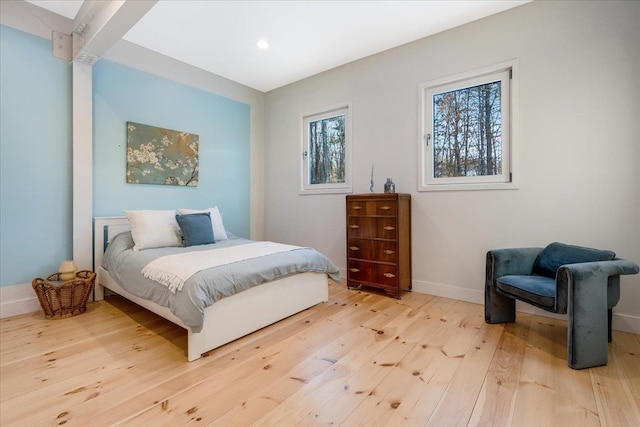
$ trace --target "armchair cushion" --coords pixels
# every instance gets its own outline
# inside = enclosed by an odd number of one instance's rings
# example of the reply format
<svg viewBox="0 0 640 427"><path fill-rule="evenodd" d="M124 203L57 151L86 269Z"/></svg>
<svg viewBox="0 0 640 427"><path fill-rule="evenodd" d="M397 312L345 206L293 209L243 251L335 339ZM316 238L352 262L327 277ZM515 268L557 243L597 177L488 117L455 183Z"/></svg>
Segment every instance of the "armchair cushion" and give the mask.
<svg viewBox="0 0 640 427"><path fill-rule="evenodd" d="M554 279L543 276L513 275L507 275L501 277L496 280L496 286L499 291L510 296L527 301L536 305L544 307L548 310L553 308L555 304L556 290L556 284Z"/></svg>
<svg viewBox="0 0 640 427"><path fill-rule="evenodd" d="M538 256L533 267L533 274L555 279L558 268L563 265L590 262L614 260L616 253L606 250L601 250L571 245L555 242L547 246Z"/></svg>

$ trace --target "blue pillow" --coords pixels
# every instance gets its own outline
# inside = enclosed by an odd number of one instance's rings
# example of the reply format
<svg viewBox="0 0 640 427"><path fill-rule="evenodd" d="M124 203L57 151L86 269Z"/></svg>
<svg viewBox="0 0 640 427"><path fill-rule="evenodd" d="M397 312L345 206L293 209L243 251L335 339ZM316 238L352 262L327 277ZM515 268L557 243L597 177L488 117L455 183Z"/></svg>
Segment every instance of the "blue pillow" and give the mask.
<svg viewBox="0 0 640 427"><path fill-rule="evenodd" d="M215 243L210 215L207 211L206 213L198 213L182 215L176 215L176 219L182 232L185 246L191 246Z"/></svg>
<svg viewBox="0 0 640 427"><path fill-rule="evenodd" d="M533 274L554 278L559 267L565 264L570 264L612 260L616 256L614 252L606 250L601 250L583 247L570 245L554 242L546 247L539 255L534 265Z"/></svg>

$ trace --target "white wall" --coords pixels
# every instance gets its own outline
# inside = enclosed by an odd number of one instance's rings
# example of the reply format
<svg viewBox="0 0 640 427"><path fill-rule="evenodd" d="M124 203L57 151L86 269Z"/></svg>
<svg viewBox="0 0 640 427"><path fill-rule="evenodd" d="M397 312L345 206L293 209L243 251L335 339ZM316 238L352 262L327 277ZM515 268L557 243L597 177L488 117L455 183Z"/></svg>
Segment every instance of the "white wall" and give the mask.
<svg viewBox="0 0 640 427"><path fill-rule="evenodd" d="M490 248L540 246L556 241L614 250L620 256L640 263L640 145L638 141L640 110L640 2L583 2L534 2L346 65L267 93L265 102L266 174L265 205L265 231L268 239L312 246L324 252L344 270L346 265L344 195L298 195L300 156L300 115L348 100L353 104L354 193L368 192L370 167L375 162L376 191L382 191L385 177L393 177L398 191L413 194L413 289L482 303L486 252ZM417 193L418 83L517 58L520 65L520 188L516 190ZM622 298L616 309L615 328L640 332L640 275L622 278Z"/></svg>

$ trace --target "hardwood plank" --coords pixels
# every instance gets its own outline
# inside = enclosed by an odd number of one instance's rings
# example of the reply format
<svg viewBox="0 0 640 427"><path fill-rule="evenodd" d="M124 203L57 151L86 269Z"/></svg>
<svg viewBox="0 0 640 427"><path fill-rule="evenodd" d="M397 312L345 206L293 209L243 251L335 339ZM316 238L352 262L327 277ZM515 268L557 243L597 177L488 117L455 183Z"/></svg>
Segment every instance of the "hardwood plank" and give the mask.
<svg viewBox="0 0 640 427"><path fill-rule="evenodd" d="M55 385L65 387L62 391L49 387L43 402L47 403L47 410L55 415L64 412L66 408L59 408L50 401L51 396L57 396L77 390L82 390L77 395L84 398L95 393L94 389L99 388L101 392L100 396L84 400L74 411L75 415L82 419L84 413L89 421L95 410L105 410L99 405L104 401L115 398L116 402L127 401L131 395L123 390L131 390L130 377L134 376L138 384L142 386L144 391L155 388L162 383L158 380L164 378L158 372L166 373L169 377L178 376L188 379L190 378L188 370L194 366L188 363L184 357L184 349L177 349L175 356L175 372L171 370L171 365L165 368L152 364L136 363L136 358L129 355L122 361L118 359L107 360L102 366L97 360L98 365L88 367L88 371L95 372L90 382L81 384L69 384L65 382ZM119 418L122 411L119 404L107 405L108 414L104 419ZM186 349L186 331L152 314L154 320L170 325L184 339ZM327 311L333 313L340 313L341 305L322 306ZM351 294L351 301L356 303L366 297L366 295ZM106 382L100 375L115 376L116 381ZM310 324L313 318L308 316L302 316L304 326ZM133 348L138 352L145 347L139 345ZM156 366L158 370L146 370L152 366ZM116 373L123 373L122 380ZM288 333L279 335L278 340ZM229 359L237 357L237 353ZM187 371L185 376L185 366Z"/></svg>
<svg viewBox="0 0 640 427"><path fill-rule="evenodd" d="M370 317L366 310L358 310L357 319L350 312L342 312L326 322L331 322L331 329L319 323L316 328L299 332L282 341L243 363L236 365L233 370L224 376L220 374L210 378L194 386L189 392L179 396L171 396L162 400L166 404L158 404L128 421L140 425L155 423L157 419L175 426L189 421L194 413L205 422L210 422L223 415L232 407L242 403L246 395L257 390L263 390L273 382L285 375L295 360L303 359L323 346L330 337L345 333L353 327L352 323ZM221 387L221 383L226 383L227 387ZM341 319L341 313L345 319Z"/></svg>
<svg viewBox="0 0 640 427"><path fill-rule="evenodd" d="M39 312L0 320L0 426L48 425L267 425L325 424L399 426L403 425L580 426L640 426L640 336L615 331L608 366L576 371L566 365L566 322L519 313L517 322L503 325L485 325L482 306L413 292L404 293L400 300L369 292L349 290L342 284L329 284L330 300L212 351L196 362L186 362L186 331L119 297L90 305L86 314L62 320L45 320Z"/></svg>
<svg viewBox="0 0 640 427"><path fill-rule="evenodd" d="M555 324L552 319L532 317L528 337L528 345L525 349L513 418L513 426L528 426L537 427L543 425L554 425L555 407L555 395L554 358L559 358L555 354L553 341Z"/></svg>
<svg viewBox="0 0 640 427"><path fill-rule="evenodd" d="M0 387L3 399L13 399L23 394L28 393L46 383L53 383L58 384L68 378L68 373L80 364L90 371L104 371L103 367L108 364L112 365L119 355L135 348L139 353L165 343L157 338L157 334L172 334L176 339L184 335L184 330L163 319L158 319L153 333L144 328L139 327L132 331L128 329L117 330L102 339L88 340L83 341L74 346L35 355L28 359L24 359L17 363L1 366L0 375L4 380Z"/></svg>
<svg viewBox="0 0 640 427"><path fill-rule="evenodd" d="M278 344L303 330L315 327L330 318L334 314L342 312L347 308L366 307L372 303L364 301L370 296L356 291L349 293L346 299L336 301L330 300L329 304L318 305L309 310L291 317L224 346L211 352L208 357L186 364L181 373L163 376L160 382L155 386L146 388L121 401L105 405L94 414L107 424L114 423L123 417L118 415L118 411L124 411L133 417L159 406L167 407L169 399L183 392L187 392L210 378L214 378L219 384L225 384L220 379L219 374L231 369L235 370L238 365L252 359L264 357L270 353L272 346ZM207 376L203 377L201 373L203 367L207 367ZM235 379L236 375L228 378Z"/></svg>
<svg viewBox="0 0 640 427"><path fill-rule="evenodd" d="M297 392L305 385L327 372L333 365L337 363L347 354L370 340L373 332L382 331L389 334L391 327L386 325L394 319L384 313L378 312L364 324L351 330L343 336L335 340L296 366L284 376L270 385L266 391L255 394L215 421L221 425L235 425L255 422L279 404Z"/></svg>
<svg viewBox="0 0 640 427"><path fill-rule="evenodd" d="M504 330L495 353L488 370L485 380L468 425L477 426L490 426L495 425L506 426L511 424L520 375L527 341L531 316L527 315L518 316L518 322L504 324Z"/></svg>
<svg viewBox="0 0 640 427"><path fill-rule="evenodd" d="M409 353L393 368L387 377L382 380L372 393L367 394L363 400L344 422L345 426L357 424L364 425L391 423L393 425L401 424L399 420L391 419L397 414L402 418L406 418L401 411L407 406L407 401L412 403L411 393L412 389L422 389L430 380L447 356L442 350L445 341L452 335L451 326L437 320L428 319L424 317L419 323L411 326L422 330L422 336L411 349Z"/></svg>
<svg viewBox="0 0 640 427"><path fill-rule="evenodd" d="M446 322L446 313L455 306L455 301L440 298L433 304L425 307L425 317L432 320L425 330L425 334L416 347L421 352L423 369L417 369L411 373L414 380L412 386L407 388L399 405L394 404L395 410L387 420L386 425L394 426L399 425L423 425L432 413L460 364L461 358L457 357L449 357L445 349L451 337L456 336L457 326L454 322ZM393 400L389 400L389 405L393 404ZM418 371L420 375L415 375ZM399 402L399 397L395 400Z"/></svg>
<svg viewBox="0 0 640 427"><path fill-rule="evenodd" d="M492 325L484 325L479 331L471 342L471 345L461 361L460 366L435 410L433 414L429 419L427 425L440 426L466 425L472 413L474 404L481 389L488 369L503 331L503 327Z"/></svg>
<svg viewBox="0 0 640 427"><path fill-rule="evenodd" d="M620 366L621 372L621 377L628 387L632 396L635 400L636 406L640 408L640 335L622 332L614 331L612 343L610 345L610 354L616 354L616 363Z"/></svg>
<svg viewBox="0 0 640 427"><path fill-rule="evenodd" d="M352 350L321 376L315 378L303 387L289 399L267 413L257 421L255 425L293 425L338 393L344 390L345 382L353 373L357 372L392 341L406 330L417 318L414 309L407 309L399 316L394 319L383 329L379 329L378 325L370 323L363 328L368 334L366 340ZM354 392L361 394L359 389ZM383 334L377 333L382 330ZM390 331L394 331L393 335Z"/></svg>
<svg viewBox="0 0 640 427"><path fill-rule="evenodd" d="M1 421L2 425L17 423L24 425L36 425L43 415L51 422L55 421L60 414L73 414L74 420L89 422L90 418L84 417L80 408L86 403L91 403L109 390L114 384L119 385L121 396L125 390L136 385L141 379L140 374L145 373L147 378L157 377L168 360L173 360L177 363L182 363L182 351L165 345L165 340L156 335L142 339L124 358L104 359L99 365L95 365L88 371L88 375L81 375L71 376L52 382L47 381L45 386L41 386L29 393L23 393L13 398L5 400L3 395ZM151 358L147 352L158 354L159 359ZM183 332L175 329L176 334Z"/></svg>
<svg viewBox="0 0 640 427"><path fill-rule="evenodd" d="M354 364L346 377L334 383L330 393L325 389L318 394L314 408L298 421L297 425L338 424L342 423L355 407L363 401L368 394L377 394L376 387L406 355L421 336L422 332L419 327L407 327L401 335L397 334L385 340L385 344L379 352L369 352L365 360L361 357L361 364ZM415 323L420 324L420 317L407 318L411 325Z"/></svg>
<svg viewBox="0 0 640 427"><path fill-rule="evenodd" d="M554 340L556 350L553 361L553 369L555 380L555 413L554 418L557 426L576 426L583 427L600 425L597 407L593 391L591 390L589 369L577 370L571 369L567 364L567 322L562 320L554 320L555 330Z"/></svg>
<svg viewBox="0 0 640 427"><path fill-rule="evenodd" d="M606 366L602 366L590 369L591 381L595 393L595 397L601 424L607 426L640 426L640 411L629 385L630 381L638 382L638 377L626 377L622 365L618 362L619 354L615 350L610 347L608 356L609 362ZM635 384L634 388L638 388Z"/></svg>
<svg viewBox="0 0 640 427"><path fill-rule="evenodd" d="M191 387L192 393L187 400L173 394L172 390L179 390L183 386L184 378L180 377L169 380L162 384L162 388L152 390L145 393L145 397L153 397L153 404L138 414L131 421L137 424L143 424L151 419L161 418L169 423L184 422L184 416L190 416L194 408L200 408L198 416L206 421L221 415L220 408L225 411L229 410L230 404L228 399L239 399L247 389L253 390L261 384L269 384L296 358L324 343L331 334L338 334L342 331L352 327L353 313L361 313L367 316L371 306L380 308L391 304L387 301L371 299L367 294L353 294L357 299L352 306L352 311L341 310L328 316L321 322L307 322L299 324L298 330L289 330L286 338L273 341L270 346L242 361L235 355L236 362L233 367L233 371L228 371L197 382ZM228 383L223 389L219 386ZM206 402L212 399L213 405ZM222 392L221 396L213 397Z"/></svg>
<svg viewBox="0 0 640 427"><path fill-rule="evenodd" d="M126 326L134 328L155 320L158 316L131 303L125 304L126 309L134 309L130 311L123 311L128 315L122 316L123 312L104 302L87 304L88 310L83 315L62 319L50 320L46 319L39 313L20 316L22 321L29 321L29 325L21 329L8 328L6 333L4 327L0 333L0 348L2 352L0 356L0 364L2 365L33 356L34 352L47 352L64 348L97 336L110 334L115 329ZM105 322L109 323L109 328L105 327Z"/></svg>
<svg viewBox="0 0 640 427"><path fill-rule="evenodd" d="M346 393L337 393L324 406L330 409L330 418L323 420L322 411L314 411L301 420L302 424L318 422L332 424L342 422L336 406L344 408L343 414L347 415L353 406L360 406L364 401L372 402L380 396L385 394L385 387L371 386L377 382L383 383L387 381L393 384L393 377L389 378L392 372L400 366L408 353L415 348L430 330L427 326L436 322L439 326L454 328L462 324L462 320L468 317L468 311L451 310L441 313L434 306L429 306L432 310L432 314L440 315L435 319L428 315L422 316L401 336L402 340L395 339L374 359L366 364L345 383L342 389ZM447 347L451 340L447 340L440 348L440 352L446 355L457 351L457 346L454 345ZM400 406L401 401L393 396L387 408L395 409ZM454 341L459 342L465 341L464 335L456 331L447 335L455 337ZM472 334L477 333L473 328L468 331ZM384 363L385 357L393 361ZM394 358L399 358L400 362L394 363ZM346 419L344 424L349 424L349 418ZM380 381L376 380L376 376L381 376ZM455 302L451 307L455 307L459 303ZM349 390L357 390L352 395ZM358 413L353 417L357 419ZM451 323L446 323L448 318ZM388 417L392 416L389 412Z"/></svg>

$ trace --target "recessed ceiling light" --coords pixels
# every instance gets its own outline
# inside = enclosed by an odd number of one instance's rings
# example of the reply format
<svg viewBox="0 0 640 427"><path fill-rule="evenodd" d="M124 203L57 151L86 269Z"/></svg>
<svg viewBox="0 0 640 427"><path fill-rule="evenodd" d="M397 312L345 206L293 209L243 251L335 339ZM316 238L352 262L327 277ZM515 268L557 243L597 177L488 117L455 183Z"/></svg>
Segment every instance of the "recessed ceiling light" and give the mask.
<svg viewBox="0 0 640 427"><path fill-rule="evenodd" d="M269 47L269 43L265 40L259 40L255 45L261 49L266 49Z"/></svg>

